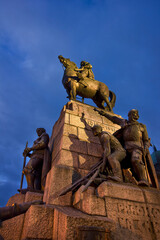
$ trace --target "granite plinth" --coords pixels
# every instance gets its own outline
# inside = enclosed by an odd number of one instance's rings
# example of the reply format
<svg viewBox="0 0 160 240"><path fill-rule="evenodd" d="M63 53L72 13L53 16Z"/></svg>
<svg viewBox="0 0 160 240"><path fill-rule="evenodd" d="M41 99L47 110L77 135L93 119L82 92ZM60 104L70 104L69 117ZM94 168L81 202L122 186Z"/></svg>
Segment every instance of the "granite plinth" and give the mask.
<svg viewBox="0 0 160 240"><path fill-rule="evenodd" d="M66 205L70 205L71 201L71 196L67 196L62 198L56 199L55 198L61 191L71 184L72 184L81 177L87 174L91 167L99 161L102 155L102 148L98 138L93 135L91 128L94 124L99 124L104 128L102 129L112 133L121 127L113 123L97 113L92 106L75 101L71 101L66 104L62 110L59 118L57 122L55 123L49 143L50 148L52 153L52 166L50 171L47 177L43 201L49 204Z"/></svg>
<svg viewBox="0 0 160 240"><path fill-rule="evenodd" d="M117 225L116 231L112 231L113 239L141 239L145 240L160 239L160 191L154 188L140 187L132 184L120 183L115 183L110 181L106 181L100 184L98 188L91 192L91 189L87 189L85 192L81 193L83 186L75 193L74 197L73 206L81 211L91 215L98 215L105 216L113 220ZM97 203L97 208L92 208L92 206L96 206ZM119 233L118 238L117 235L118 231Z"/></svg>

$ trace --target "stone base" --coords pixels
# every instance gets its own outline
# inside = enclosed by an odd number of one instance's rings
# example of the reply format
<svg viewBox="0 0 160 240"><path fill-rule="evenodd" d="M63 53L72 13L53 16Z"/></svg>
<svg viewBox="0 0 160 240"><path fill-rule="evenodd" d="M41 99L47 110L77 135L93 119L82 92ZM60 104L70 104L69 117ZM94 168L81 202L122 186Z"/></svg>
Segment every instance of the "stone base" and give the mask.
<svg viewBox="0 0 160 240"><path fill-rule="evenodd" d="M26 213L25 216L24 220L24 224L23 228L22 235L21 239L25 240L28 239L39 239L52 240L53 231L54 213L54 208L53 206L41 205L32 205Z"/></svg>
<svg viewBox="0 0 160 240"><path fill-rule="evenodd" d="M85 192L81 193L83 186L74 194L73 199L73 206L78 209L88 214L93 215L98 215L105 216L113 220L117 224L117 228L122 235L122 238L120 236L116 237L117 232L113 232L112 234L115 235L113 239L142 239L147 240L156 239L160 239L160 191L156 189L152 188L143 187L139 187L135 185L129 184L123 183L125 184L111 182L107 181L102 183L97 189L93 190L93 187L89 187ZM123 233L125 233L125 238L124 238Z"/></svg>
<svg viewBox="0 0 160 240"><path fill-rule="evenodd" d="M80 240L89 239L94 240L98 239L105 240L111 240L110 236L111 232L115 227L115 226L114 222L106 217L96 216L90 216L70 207L58 207L58 205L55 209L54 216L54 228L53 239L56 240Z"/></svg>
<svg viewBox="0 0 160 240"><path fill-rule="evenodd" d="M52 164L51 169L47 176L44 194L29 192L25 194L17 194L10 198L7 205L11 205L14 203L20 203L37 200L43 200L46 205L32 205L26 213L3 222L0 231L0 239L7 240L52 240L80 240L89 239L93 240L97 239L106 240L156 240L160 239L160 191L156 189L141 187L132 184L118 183L108 181L101 184L96 189L90 186L86 191L82 193L83 185L75 193L69 192L65 196L58 197L61 192L80 178L86 175L94 164L98 162L102 155L102 148L98 138L93 136L91 128L94 124L98 124L102 126L103 130L113 133L120 128L110 121L96 112L92 106L74 101L70 101L63 109L58 120L54 125L51 138L50 137L49 147L52 153ZM130 181L130 176L127 172L123 175ZM111 112L110 114L117 116Z"/></svg>
<svg viewBox="0 0 160 240"><path fill-rule="evenodd" d="M7 240L17 240L21 239L22 231L24 223L24 220L25 214L22 214L20 215L5 221L2 223L2 227L0 229L0 240L2 239ZM27 192L26 194L20 194L22 193L16 194L9 199L6 205L7 206L12 206L13 203L21 204L25 202L28 202L36 200L42 200L43 198L43 194L31 192Z"/></svg>

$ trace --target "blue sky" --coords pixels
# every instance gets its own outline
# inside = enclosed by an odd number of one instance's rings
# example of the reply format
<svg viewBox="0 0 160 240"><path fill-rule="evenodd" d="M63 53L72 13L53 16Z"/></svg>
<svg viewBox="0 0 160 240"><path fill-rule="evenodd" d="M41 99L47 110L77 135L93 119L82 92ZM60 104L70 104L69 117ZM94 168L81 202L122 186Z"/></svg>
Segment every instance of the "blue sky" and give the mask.
<svg viewBox="0 0 160 240"><path fill-rule="evenodd" d="M139 111L141 123L145 123L153 143L160 149L159 129L160 109L160 96L159 92L160 86L160 1L156 0L69 0L8 0L4 1L0 0L0 131L1 135L0 142L0 190L1 194L0 201L1 206L5 205L9 197L16 193L20 183L23 160L22 152L28 139L30 147L36 138L36 127L44 127L50 135L52 128L59 115L63 105L67 103L66 92L61 83L63 71L57 57L61 54L75 62L78 66L83 59L92 64L96 79L105 83L118 96L114 112L126 118L129 110L136 107ZM93 102L85 100L86 104Z"/></svg>

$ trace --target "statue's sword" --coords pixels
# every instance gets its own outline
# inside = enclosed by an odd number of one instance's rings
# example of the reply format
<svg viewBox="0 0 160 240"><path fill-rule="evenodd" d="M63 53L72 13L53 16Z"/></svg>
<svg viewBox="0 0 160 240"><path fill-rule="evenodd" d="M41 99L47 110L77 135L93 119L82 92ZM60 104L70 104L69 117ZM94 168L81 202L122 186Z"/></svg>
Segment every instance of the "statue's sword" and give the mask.
<svg viewBox="0 0 160 240"><path fill-rule="evenodd" d="M24 159L23 166L21 179L20 190L22 190L23 182L24 174L23 169L25 168L26 162L26 158L27 154L25 154ZM28 140L26 143L26 147L25 150L28 146Z"/></svg>

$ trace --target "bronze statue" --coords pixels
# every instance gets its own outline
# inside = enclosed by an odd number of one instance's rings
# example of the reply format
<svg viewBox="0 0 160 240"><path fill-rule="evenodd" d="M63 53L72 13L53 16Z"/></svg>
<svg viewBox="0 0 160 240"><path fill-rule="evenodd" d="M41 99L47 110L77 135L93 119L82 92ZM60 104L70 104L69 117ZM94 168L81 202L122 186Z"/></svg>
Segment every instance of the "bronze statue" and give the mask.
<svg viewBox="0 0 160 240"><path fill-rule="evenodd" d="M94 136L98 136L102 146L104 152L103 153L103 162L101 170L102 174L108 164L111 169L113 176L107 176L107 179L110 179L118 182L122 182L123 181L121 167L120 163L126 156L126 152L116 137L109 133L104 131L102 131L102 127L99 125L94 125L92 128L92 129Z"/></svg>
<svg viewBox="0 0 160 240"><path fill-rule="evenodd" d="M49 137L44 128L37 128L36 130L38 137L34 142L33 146L31 148L27 147L25 149L23 153L24 156L27 156L31 158L23 170L24 173L27 181L27 185L28 185L27 189L32 191L37 190L44 190L45 183L47 174L50 169L51 160L50 157L50 153L48 147ZM32 153L29 152L33 151L32 152Z"/></svg>
<svg viewBox="0 0 160 240"><path fill-rule="evenodd" d="M115 116L112 116L104 111L95 109L100 114L104 116L113 122L121 126L121 129L117 131L114 135L118 137L123 144L127 152L127 159L126 159L124 164L124 168L131 167L133 173L135 177L138 182L138 185L147 186L149 186L149 182L151 179L152 185L153 187L157 187L158 189L158 181L156 175L156 174L153 163L151 157L149 153L150 140L148 136L147 130L145 125L137 121L139 118L138 110L132 109L128 114L128 120L119 118Z"/></svg>
<svg viewBox="0 0 160 240"><path fill-rule="evenodd" d="M114 107L116 98L115 94L111 91L109 91L108 87L103 83L96 80L94 80L94 75L91 69L92 68L91 64L84 61L81 62L81 69L78 69L75 63L68 59L60 55L58 58L65 68L63 77L62 82L68 94L70 100L76 100L76 95L78 95L84 98L91 98L94 102L99 108L104 109L111 111L112 111L113 107ZM107 106L104 106L105 102ZM110 102L109 100L110 97Z"/></svg>
<svg viewBox="0 0 160 240"><path fill-rule="evenodd" d="M88 78L92 80L95 80L94 75L92 69L92 65L89 63L85 61L81 61L80 66L81 64L81 68L79 69L75 69L76 72L77 70L77 74L79 81L79 83L83 84L85 88L86 87L88 86L87 80Z"/></svg>
<svg viewBox="0 0 160 240"><path fill-rule="evenodd" d="M31 205L36 205L43 204L43 201L39 200L35 200L35 201L23 203L22 204L18 204L16 203L12 204L12 206L1 207L0 210L0 223L1 225L1 221L4 221L19 215L24 213L28 210Z"/></svg>

